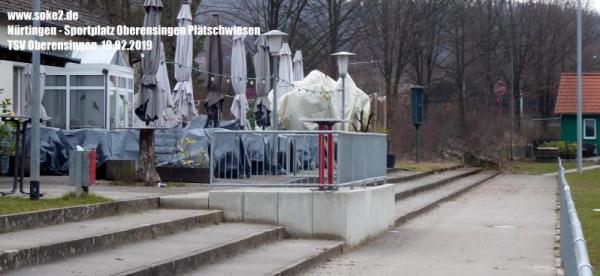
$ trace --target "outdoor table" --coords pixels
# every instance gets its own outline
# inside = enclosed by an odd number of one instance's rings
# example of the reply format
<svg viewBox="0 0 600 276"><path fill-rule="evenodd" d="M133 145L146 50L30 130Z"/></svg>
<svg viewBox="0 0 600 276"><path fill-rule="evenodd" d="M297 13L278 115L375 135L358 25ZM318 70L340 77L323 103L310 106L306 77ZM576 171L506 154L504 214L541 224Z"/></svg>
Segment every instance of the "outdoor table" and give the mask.
<svg viewBox="0 0 600 276"><path fill-rule="evenodd" d="M9 192L0 192L3 196L11 194L16 194L17 190L17 185L19 186L19 190L21 194L29 194L23 190L24 175L25 167L24 160L25 162L25 146L26 140L25 134L27 126L31 121L31 117L27 116L13 115L0 115L1 121L6 122L12 122L16 125L15 138L15 156L13 176L13 189Z"/></svg>
<svg viewBox="0 0 600 276"><path fill-rule="evenodd" d="M336 190L338 189L333 187L333 133L324 134L319 132L318 137L318 168L319 190ZM316 123L319 127L319 131L332 131L334 125L341 122L345 122L345 120L335 119L328 119L317 118L313 119L303 119L300 121L307 122ZM327 138L327 182L328 186L325 186L325 167L324 169L325 150L324 146L326 136Z"/></svg>

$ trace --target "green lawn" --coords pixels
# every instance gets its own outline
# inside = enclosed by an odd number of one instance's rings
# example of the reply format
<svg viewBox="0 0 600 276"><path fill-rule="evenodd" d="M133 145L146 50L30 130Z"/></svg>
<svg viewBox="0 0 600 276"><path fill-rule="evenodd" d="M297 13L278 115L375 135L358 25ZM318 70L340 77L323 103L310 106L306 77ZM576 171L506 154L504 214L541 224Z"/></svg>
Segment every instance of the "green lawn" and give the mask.
<svg viewBox="0 0 600 276"><path fill-rule="evenodd" d="M557 162L545 162L523 161L516 161L512 163L512 172L518 174L541 174L557 172ZM569 161L570 162L563 162L563 166L566 170L575 168L577 163Z"/></svg>
<svg viewBox="0 0 600 276"><path fill-rule="evenodd" d="M110 202L113 200L92 194L76 198L74 193L70 193L59 198L43 199L43 198L37 201L33 201L23 197L12 197L10 196L0 197L0 215L12 214L17 213L64 207L100 203Z"/></svg>
<svg viewBox="0 0 600 276"><path fill-rule="evenodd" d="M594 170L584 171L584 174L567 174L567 181L571 187L571 191L578 215L583 227L584 234L587 244L588 251L591 263L594 268L600 268L600 212L593 211L600 208L600 168Z"/></svg>

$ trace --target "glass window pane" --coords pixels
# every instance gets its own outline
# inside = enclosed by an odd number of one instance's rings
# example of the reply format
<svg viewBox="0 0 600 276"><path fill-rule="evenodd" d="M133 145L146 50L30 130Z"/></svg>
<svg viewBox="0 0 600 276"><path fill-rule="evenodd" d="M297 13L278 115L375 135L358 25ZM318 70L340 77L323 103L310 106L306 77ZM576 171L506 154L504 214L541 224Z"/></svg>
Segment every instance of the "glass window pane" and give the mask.
<svg viewBox="0 0 600 276"><path fill-rule="evenodd" d="M19 110L18 111L19 102L20 104L19 98L21 94L20 91L20 84L22 68L13 67L13 92L12 103L13 111L16 115L17 114Z"/></svg>
<svg viewBox="0 0 600 276"><path fill-rule="evenodd" d="M70 80L70 85L73 86L104 86L104 76L102 75L71 75Z"/></svg>
<svg viewBox="0 0 600 276"><path fill-rule="evenodd" d="M596 136L596 120L591 119L588 119L584 120L584 127L585 129L584 134L585 138L595 138Z"/></svg>
<svg viewBox="0 0 600 276"><path fill-rule="evenodd" d="M111 128L115 128L117 127L116 122L116 109L115 107L117 106L116 99L116 91L114 90L110 90L109 92L110 110L109 114L110 113L109 117L110 121L110 126Z"/></svg>
<svg viewBox="0 0 600 276"><path fill-rule="evenodd" d="M66 86L66 76L64 75L46 75L45 80L45 85L48 86Z"/></svg>
<svg viewBox="0 0 600 276"><path fill-rule="evenodd" d="M52 127L59 128L63 129L66 128L66 90L62 89L45 89L44 95L42 101L42 105L43 105L50 120L47 122L47 126Z"/></svg>
<svg viewBox="0 0 600 276"><path fill-rule="evenodd" d="M128 77L127 82L127 87L125 88L132 89L133 89L133 79L129 79Z"/></svg>
<svg viewBox="0 0 600 276"><path fill-rule="evenodd" d="M87 127L92 128L104 128L104 109L103 90L75 90L70 91L70 128L83 128Z"/></svg>
<svg viewBox="0 0 600 276"><path fill-rule="evenodd" d="M134 108L133 101L133 92L129 92L128 95L128 110L127 110L129 118L128 123L128 127L133 127L133 120L134 122L133 113Z"/></svg>
<svg viewBox="0 0 600 276"><path fill-rule="evenodd" d="M117 77L115 76L109 76L109 87L116 87L117 85Z"/></svg>
<svg viewBox="0 0 600 276"><path fill-rule="evenodd" d="M118 80L118 87L121 88L126 88L127 84L126 86L126 78L122 77L119 77Z"/></svg>

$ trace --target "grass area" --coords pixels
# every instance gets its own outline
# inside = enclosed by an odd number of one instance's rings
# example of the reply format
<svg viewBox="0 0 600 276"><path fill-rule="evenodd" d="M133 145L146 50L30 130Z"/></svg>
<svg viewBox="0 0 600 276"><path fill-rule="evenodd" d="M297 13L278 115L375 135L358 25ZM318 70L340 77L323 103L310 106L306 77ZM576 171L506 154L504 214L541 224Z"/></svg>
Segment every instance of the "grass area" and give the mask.
<svg viewBox="0 0 600 276"><path fill-rule="evenodd" d="M596 268L600 267L600 212L593 211L600 208L600 182L597 180L600 179L600 169L594 170L584 171L584 174L567 174L567 181L571 187L571 191L578 215L583 227L584 234L587 244L588 252L592 266Z"/></svg>
<svg viewBox="0 0 600 276"><path fill-rule="evenodd" d="M550 162L545 162L523 161L516 161L512 163L512 172L519 174L536 174L534 175L543 174L557 172L558 170L556 161ZM563 166L566 170L576 168L576 162L572 161L563 161ZM584 165L591 165L588 163L584 163Z"/></svg>
<svg viewBox="0 0 600 276"><path fill-rule="evenodd" d="M405 170L420 172L427 172L433 170L445 168L461 164L458 162L447 161L437 162L425 162L403 161L396 161L395 168L399 168Z"/></svg>
<svg viewBox="0 0 600 276"><path fill-rule="evenodd" d="M29 200L29 198L21 197L12 197L10 196L0 197L0 215L12 214L17 213L35 211L55 208L101 203L110 202L113 200L92 194L85 195L79 198L75 198L75 193L71 192L59 198L42 199L35 201Z"/></svg>

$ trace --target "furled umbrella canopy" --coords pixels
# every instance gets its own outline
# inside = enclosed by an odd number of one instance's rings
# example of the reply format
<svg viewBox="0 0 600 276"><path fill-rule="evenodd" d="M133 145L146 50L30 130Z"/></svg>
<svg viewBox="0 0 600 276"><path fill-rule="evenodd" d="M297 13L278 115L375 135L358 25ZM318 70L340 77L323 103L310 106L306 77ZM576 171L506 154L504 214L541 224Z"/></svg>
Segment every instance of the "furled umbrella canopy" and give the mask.
<svg viewBox="0 0 600 276"><path fill-rule="evenodd" d="M235 96L231 108L232 113L239 125L245 128L247 127L246 113L248 105L245 93L246 93L247 75L246 51L244 42L245 36L241 35L234 35L233 40L231 64L231 83L236 95Z"/></svg>
<svg viewBox="0 0 600 276"><path fill-rule="evenodd" d="M204 101L204 105L208 113L208 118L206 123L206 127L219 127L219 117L223 109L223 105L224 99L222 93L221 82L221 78L223 75L223 66L222 43L220 34L216 35L212 35L208 37L208 80L207 87L208 93L207 97ZM212 15L209 25L209 27L219 27L219 19L218 15Z"/></svg>
<svg viewBox="0 0 600 276"><path fill-rule="evenodd" d="M270 126L270 103L267 96L270 90L270 82L271 78L270 73L270 64L268 46L266 38L260 35L256 41L257 51L253 58L256 80L256 93L257 97L255 103L255 111L256 125L264 128Z"/></svg>
<svg viewBox="0 0 600 276"><path fill-rule="evenodd" d="M152 47L151 49L142 51L142 57L141 68L142 72L141 85L141 101L136 108L135 113L138 117L148 125L157 119L161 112L162 103L162 99L159 94L157 77L157 73L160 62L160 47ZM144 20L144 27L159 27L161 12L163 5L161 0L146 0L144 4L145 15ZM151 41L153 45L160 45L161 41L159 35L151 34L145 34L141 37L145 41Z"/></svg>
<svg viewBox="0 0 600 276"><path fill-rule="evenodd" d="M279 53L280 62L279 63L279 72L278 76L279 78L277 83L278 87L277 86L278 92L278 98L280 98L284 95L293 90L292 83L294 78L293 75L293 69L291 53L288 43L283 43L281 49Z"/></svg>
<svg viewBox="0 0 600 276"><path fill-rule="evenodd" d="M32 116L32 74L32 70L31 66L26 66L24 72L23 81L25 97L24 100L24 105L23 115ZM41 89L40 87L41 94L40 98L43 99L44 95L45 73L40 73L40 83ZM40 118L45 121L48 117L45 109L43 105L40 108Z"/></svg>
<svg viewBox="0 0 600 276"><path fill-rule="evenodd" d="M174 73L177 83L174 89L174 96L175 100L174 109L179 119L184 125L190 122L193 118L197 116L197 112L194 104L192 80L193 52L193 37L189 34L177 35L176 44ZM177 18L178 27L189 28L192 24L192 18L190 4L189 0L184 0L179 11Z"/></svg>
<svg viewBox="0 0 600 276"><path fill-rule="evenodd" d="M304 79L303 59L301 50L296 50L293 60L293 80L295 81L299 81L303 79Z"/></svg>
<svg viewBox="0 0 600 276"><path fill-rule="evenodd" d="M158 87L158 92L162 99L161 103L164 105L161 108L162 111L158 118L155 122L155 126L163 128L168 127L174 127L178 125L177 117L173 109L174 101L172 96L171 89L166 63L165 53L164 49L164 45L162 42L160 45L160 63L159 68L157 73Z"/></svg>

